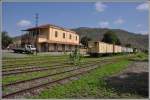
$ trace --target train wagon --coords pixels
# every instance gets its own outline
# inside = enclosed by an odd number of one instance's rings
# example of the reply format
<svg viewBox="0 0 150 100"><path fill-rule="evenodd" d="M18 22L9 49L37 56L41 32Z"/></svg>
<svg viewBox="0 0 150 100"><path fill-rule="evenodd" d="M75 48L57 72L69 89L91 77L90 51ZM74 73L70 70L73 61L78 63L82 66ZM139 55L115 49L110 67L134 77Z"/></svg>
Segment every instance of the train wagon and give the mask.
<svg viewBox="0 0 150 100"><path fill-rule="evenodd" d="M92 41L88 42L88 44L89 48L88 46L88 52L87 53L91 55L99 55L108 54L112 54L113 52L113 45L111 44L106 43L98 41Z"/></svg>
<svg viewBox="0 0 150 100"><path fill-rule="evenodd" d="M132 50L134 49L130 48L123 47L119 45L115 45L102 42L98 41L89 41L88 44L88 48L87 53L93 56L101 55L105 54L109 54L116 53L114 54L118 53L122 53L124 52L129 53L134 51Z"/></svg>
<svg viewBox="0 0 150 100"><path fill-rule="evenodd" d="M107 53L107 44L103 42L97 41L89 41L88 44L88 54L93 55L103 54ZM108 46L108 48L109 48L109 47Z"/></svg>
<svg viewBox="0 0 150 100"><path fill-rule="evenodd" d="M126 52L128 53L132 53L133 51L133 49L131 48L126 48Z"/></svg>
<svg viewBox="0 0 150 100"><path fill-rule="evenodd" d="M114 53L121 53L122 51L122 47L118 45L114 45Z"/></svg>
<svg viewBox="0 0 150 100"><path fill-rule="evenodd" d="M126 47L122 47L121 52L126 53Z"/></svg>
<svg viewBox="0 0 150 100"><path fill-rule="evenodd" d="M113 44L107 44L106 47L106 53L110 54L113 53L113 47L114 49Z"/></svg>

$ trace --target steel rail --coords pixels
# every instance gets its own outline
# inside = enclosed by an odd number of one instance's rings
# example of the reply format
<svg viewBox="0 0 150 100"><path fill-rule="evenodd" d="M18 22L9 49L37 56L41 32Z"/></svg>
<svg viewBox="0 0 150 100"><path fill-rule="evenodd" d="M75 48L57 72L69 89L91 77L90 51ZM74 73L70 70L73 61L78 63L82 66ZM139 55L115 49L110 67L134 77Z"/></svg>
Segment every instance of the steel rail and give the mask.
<svg viewBox="0 0 150 100"><path fill-rule="evenodd" d="M18 69L4 70L2 71L4 73L3 75L5 76L5 75L11 75L11 73L8 74L7 73L5 74L5 72L9 72L9 71L20 71L20 70L33 69L35 68L35 69L41 68L44 69L47 68L48 69L47 67L50 67L50 66L62 66L62 64L68 64L69 67L69 63L66 62L66 63L59 63L59 64L55 64L53 65L52 63L51 65L45 66L45 68L44 67L23 67L23 68L18 68ZM18 73L19 74L19 73L22 73L22 72L14 72L12 74ZM32 72L32 71L25 71L25 72ZM95 61L101 61L101 60L95 60ZM83 64L88 62L86 61ZM35 70L35 71L39 71L39 70ZM91 60L92 62L93 60ZM70 66L71 66L71 65ZM59 68L59 67L58 67ZM34 70L33 71L34 71ZM24 71L23 72L24 72Z"/></svg>
<svg viewBox="0 0 150 100"><path fill-rule="evenodd" d="M34 64L38 62L42 63L49 62L53 62L54 63L58 61L54 60L49 60L43 61L39 60L41 61L36 61L28 63L27 62L23 63L19 63L11 64L3 64L2 67L6 68L10 68L15 66L18 65L23 65L21 66L26 65L30 65ZM65 61L67 59L59 59L59 61ZM4 67L4 66L8 66L9 67Z"/></svg>
<svg viewBox="0 0 150 100"><path fill-rule="evenodd" d="M32 78L32 79L28 79L28 80L22 80L23 81L13 82L14 83L4 84L1 86L6 87L11 85L15 85L15 84L23 83L28 81L36 80L36 79L45 78L45 77L54 76L54 75L58 75L58 74L66 73L67 72L73 71L75 69L67 70L67 71L56 72L58 73L48 74L49 75L41 76L42 77ZM91 65L85 66L85 67L82 67L81 66L78 68L77 67L75 68L76 69L77 68L78 69L89 67L89 66L94 65L92 64L93 62L91 63ZM96 63L100 63L100 62L96 62ZM94 64L95 65L95 64ZM73 68L73 67L72 67Z"/></svg>
<svg viewBox="0 0 150 100"><path fill-rule="evenodd" d="M34 89L36 89L41 87L45 87L46 85L49 85L53 83L56 83L56 82L62 81L62 80L68 79L72 77L78 76L78 75L81 75L85 73L90 72L92 70L96 69L96 68L100 67L100 65L97 65L98 66L89 70L86 71L84 71L80 73L74 74L73 75L69 75L69 76L60 79L55 80L46 83L48 83L41 84L37 86L34 86L29 88L24 89L15 92L17 92L9 93L10 94L2 95L2 98L7 98L11 96L13 96L18 94L23 93ZM92 66L96 65L96 64L92 64ZM89 65L88 67L91 67L91 65ZM75 69L75 70L79 70L79 69ZM86 68L87 66L86 67L83 67ZM80 68L81 69L81 68ZM83 68L82 68L83 69Z"/></svg>

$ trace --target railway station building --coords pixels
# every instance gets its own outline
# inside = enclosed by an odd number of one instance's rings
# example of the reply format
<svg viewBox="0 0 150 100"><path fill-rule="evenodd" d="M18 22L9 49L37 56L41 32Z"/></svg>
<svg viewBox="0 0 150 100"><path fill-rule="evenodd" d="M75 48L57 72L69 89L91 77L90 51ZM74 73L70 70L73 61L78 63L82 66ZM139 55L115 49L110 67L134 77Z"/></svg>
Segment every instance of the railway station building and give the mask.
<svg viewBox="0 0 150 100"><path fill-rule="evenodd" d="M75 32L71 30L57 26L49 24L45 24L47 25L43 25L36 27L29 28L25 30L22 31L26 31L27 34L26 35L22 37L21 42L23 44L30 44L35 45L36 42L37 46L37 50L40 52L67 52L74 51L79 45L79 35Z"/></svg>

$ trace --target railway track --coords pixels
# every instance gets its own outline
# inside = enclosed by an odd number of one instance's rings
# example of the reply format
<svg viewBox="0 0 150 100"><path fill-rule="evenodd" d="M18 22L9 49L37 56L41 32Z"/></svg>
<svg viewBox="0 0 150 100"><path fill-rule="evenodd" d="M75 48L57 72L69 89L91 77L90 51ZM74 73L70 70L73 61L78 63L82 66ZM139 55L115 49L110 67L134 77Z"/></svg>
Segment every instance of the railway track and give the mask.
<svg viewBox="0 0 150 100"><path fill-rule="evenodd" d="M4 70L7 69L16 68L16 66L22 67L27 66L32 66L38 63L42 64L43 62L43 64L46 63L57 63L58 61L54 60L48 60L44 61L37 61L30 63L32 62L28 63L27 62L22 64L23 63L16 64L4 65L6 64L2 65L2 69ZM66 62L68 60L66 59L60 59L59 58L59 62ZM6 68L6 66L7 66L7 67Z"/></svg>
<svg viewBox="0 0 150 100"><path fill-rule="evenodd" d="M54 66L58 66L64 64L62 65L67 64L69 64L69 62L64 62L66 61L62 62L60 64L60 62L56 64L55 62L54 64L50 62L50 65L44 66L40 66L36 67L38 66L35 66L31 67L33 66L28 66L16 68L17 67L13 68L9 68L11 69L7 68L2 70L3 73L13 71L13 72L16 71L26 70L35 69L47 67ZM103 59L98 59L96 60L87 60L90 61L99 61ZM85 60L83 63L86 62ZM47 64L49 64L48 62ZM41 64L41 63L40 62L40 64Z"/></svg>
<svg viewBox="0 0 150 100"><path fill-rule="evenodd" d="M8 65L6 65L4 64L2 65L2 69L16 68L16 66L19 66L19 67L24 67L24 66L32 66L32 65L35 65L38 62L38 63L48 63L48 62L51 62L51 63L56 63L57 61L55 62L55 60L49 60L49 61L41 61L41 60L40 61L35 61L36 62L28 63L26 62L26 63L20 63L20 64L10 64L10 65L8 64ZM65 61L65 59L64 58L59 58L62 59L62 62L64 60ZM5 67L8 66L8 67ZM41 62L40 61L41 61ZM53 62L54 61L54 62Z"/></svg>
<svg viewBox="0 0 150 100"><path fill-rule="evenodd" d="M20 74L33 72L38 71L52 70L54 69L61 68L69 67L70 65L70 67L73 66L66 63L61 63L61 64L57 64L44 67L37 67L25 68L21 69L9 70L2 71L2 74L3 76L14 75ZM62 64L68 64L63 66L64 67L60 67L58 66L62 66ZM87 62L83 62L82 64L89 63ZM102 61L100 60L95 60L95 62L98 61ZM55 66L56 67L51 67L51 66ZM50 67L50 68L49 69L49 67Z"/></svg>
<svg viewBox="0 0 150 100"><path fill-rule="evenodd" d="M4 73L5 72L14 70L18 70L27 69L30 68L28 69L32 68L34 68L38 67L36 68L40 67L43 68L41 67L46 67L48 65L40 66L38 65L44 64L39 62L36 64L27 64L23 66L25 67L21 66L17 66L17 65L14 67L10 66L12 67L7 67L2 69ZM64 61L62 62L57 63L55 62L56 63L52 62L54 63L50 62L44 63L45 64L55 65L53 66L60 64L65 64L69 63Z"/></svg>
<svg viewBox="0 0 150 100"><path fill-rule="evenodd" d="M2 65L2 67L3 69L8 68L15 68L13 67L17 65L18 66L31 65L33 65L37 63L46 63L51 62L52 63L56 63L58 61L52 60L47 60L45 61L38 61L30 62L26 63L28 62L22 63L20 63L16 64L18 63L12 64L6 64ZM65 61L67 59L59 59L59 61ZM4 66L8 66L9 67L4 67Z"/></svg>
<svg viewBox="0 0 150 100"><path fill-rule="evenodd" d="M11 93L4 95L1 97L6 98L11 97L19 94L22 93L30 91L34 89L44 87L44 86L59 82L60 81L71 78L71 77L75 77L76 76L81 75L90 71L98 67L100 65L97 65L98 63L94 63L94 65L92 62L91 64L87 66L87 65L84 67L79 68L71 70L70 69L70 73L72 71L76 71L74 70L79 71L80 73L78 73L71 75L68 76L63 78L54 80L52 81L37 85L38 86L35 86L21 90ZM62 72L54 74L52 75L63 74L61 73L66 73L67 71L66 72ZM8 86L15 84L16 84L18 83L14 83L7 85ZM80 71L78 70L83 69L85 70L81 71L81 72ZM103 61L103 65L104 64L105 64L107 63ZM100 64L101 63L102 66L102 62L100 62L99 63ZM52 76L51 74L50 76ZM42 76L41 78L43 78ZM40 79L39 77L38 79ZM35 78L34 80L36 80ZM28 81L29 83L29 80Z"/></svg>
<svg viewBox="0 0 150 100"><path fill-rule="evenodd" d="M18 74L31 72L38 71L42 71L50 69L62 68L63 67L59 67L60 66L62 66L62 64L66 64L67 63L63 63L59 64L56 64L48 66L42 67L38 66L40 67L31 67L16 69L8 70L2 71L2 75L6 76L9 75ZM52 67L50 66L59 66L58 67ZM66 67L70 65L65 65Z"/></svg>
<svg viewBox="0 0 150 100"><path fill-rule="evenodd" d="M34 80L34 79L44 78L44 77L52 76L52 75L56 75L56 74L62 74L62 73L65 73L66 71L58 72L59 73L49 74L41 77L37 77L37 78L28 79L28 80L18 81L19 82L9 83L9 84L3 84L4 88L5 86L10 86L10 85L13 85L18 83L21 83L21 82L26 82L26 81L29 81L33 79ZM83 64L79 66L79 69L81 67L81 68L84 68L85 65L83 66ZM94 62L86 63L86 65L93 63ZM59 67L59 68L65 68L65 66ZM97 62L94 63L101 63L97 61ZM73 67L69 66L68 67L73 68ZM74 66L75 67L78 68L78 67ZM90 65L90 66L92 66ZM83 67L82 66L83 66ZM56 69L57 69L57 68ZM71 70L72 71L72 70ZM69 71L68 72L69 72Z"/></svg>
<svg viewBox="0 0 150 100"><path fill-rule="evenodd" d="M58 58L56 59L60 58L64 58L66 57L54 56L38 56L38 57L37 59L37 55L36 57L31 57L17 58L5 58L1 61L6 62L15 62L16 60L19 61L29 61L34 59L39 60L44 60L45 58L49 59L47 58ZM6 59L7 59L7 60L6 61Z"/></svg>
<svg viewBox="0 0 150 100"><path fill-rule="evenodd" d="M58 68L62 68L71 66L73 66L68 64L68 63L59 63L60 64L54 64L43 67L24 67L15 69L7 70L3 70L2 73L3 76L14 75L20 74L33 72L38 71L52 70ZM94 60L95 61L98 61L105 60L103 59L100 60L99 58L98 60ZM63 64L67 64L65 66L61 67L58 66L62 66L62 64L65 65ZM86 62L81 63L83 64L86 63ZM55 66L56 67L51 67L51 66ZM93 60L90 60L90 61L94 61ZM118 59L117 57L116 59ZM88 63L88 60L87 62Z"/></svg>
<svg viewBox="0 0 150 100"><path fill-rule="evenodd" d="M66 66L59 65L57 66L59 67L54 66L56 67L44 68L36 69L32 70L34 69L25 71L16 72L6 73L2 73L3 76L14 75L26 73L35 72L41 71L39 72L47 70L54 70L55 69L68 67L71 65L64 65ZM61 67L58 66L63 66Z"/></svg>

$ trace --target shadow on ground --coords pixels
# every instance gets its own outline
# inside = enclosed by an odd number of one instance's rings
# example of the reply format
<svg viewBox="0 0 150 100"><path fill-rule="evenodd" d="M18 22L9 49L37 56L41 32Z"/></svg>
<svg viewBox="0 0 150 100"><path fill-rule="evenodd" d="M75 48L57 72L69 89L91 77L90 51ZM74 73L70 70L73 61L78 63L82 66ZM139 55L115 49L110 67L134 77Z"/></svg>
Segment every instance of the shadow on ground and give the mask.
<svg viewBox="0 0 150 100"><path fill-rule="evenodd" d="M119 93L135 93L144 97L148 97L148 88L149 90L148 85L148 72L135 73L131 72L133 73L128 73L117 76L110 77L105 79L106 83L107 83L107 87L110 87L114 89Z"/></svg>
<svg viewBox="0 0 150 100"><path fill-rule="evenodd" d="M142 62L147 62L149 60L147 59L140 60L136 59L128 59L131 61Z"/></svg>

